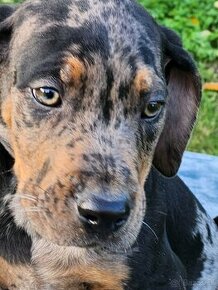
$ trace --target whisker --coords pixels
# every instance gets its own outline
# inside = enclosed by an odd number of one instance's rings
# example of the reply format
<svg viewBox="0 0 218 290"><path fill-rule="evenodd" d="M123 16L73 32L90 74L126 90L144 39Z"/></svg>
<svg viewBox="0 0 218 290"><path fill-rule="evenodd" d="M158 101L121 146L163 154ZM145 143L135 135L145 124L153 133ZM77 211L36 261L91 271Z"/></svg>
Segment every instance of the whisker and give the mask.
<svg viewBox="0 0 218 290"><path fill-rule="evenodd" d="M157 210L154 211L156 212L163 215L167 216L167 213Z"/></svg>
<svg viewBox="0 0 218 290"><path fill-rule="evenodd" d="M143 221L143 224L147 227L148 227L155 237L158 242L159 239L155 232L147 223Z"/></svg>
<svg viewBox="0 0 218 290"><path fill-rule="evenodd" d="M43 207L33 206L28 207L24 208L20 208L20 207L16 205L12 205L11 208L17 212L44 212L45 209Z"/></svg>
<svg viewBox="0 0 218 290"><path fill-rule="evenodd" d="M15 196L22 199L26 199L32 201L37 201L37 198L33 196L29 195L24 195L18 194Z"/></svg>
<svg viewBox="0 0 218 290"><path fill-rule="evenodd" d="M28 182L28 184L30 184L34 186L39 188L40 189L44 192L47 193L45 192L49 192L48 191L44 189L40 186L39 185L32 182Z"/></svg>
<svg viewBox="0 0 218 290"><path fill-rule="evenodd" d="M29 210L26 210L24 211L29 213L30 212L43 212L43 210L41 209L27 209Z"/></svg>
<svg viewBox="0 0 218 290"><path fill-rule="evenodd" d="M43 211L44 210L38 209L30 209L26 210L16 209L16 213L34 213L38 212L42 213Z"/></svg>

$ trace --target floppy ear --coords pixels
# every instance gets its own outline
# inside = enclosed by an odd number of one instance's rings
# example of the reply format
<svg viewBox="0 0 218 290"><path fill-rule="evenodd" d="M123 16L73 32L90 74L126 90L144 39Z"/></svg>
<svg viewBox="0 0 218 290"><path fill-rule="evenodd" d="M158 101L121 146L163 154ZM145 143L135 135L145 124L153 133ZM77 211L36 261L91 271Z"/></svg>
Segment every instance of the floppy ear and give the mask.
<svg viewBox="0 0 218 290"><path fill-rule="evenodd" d="M8 5L0 5L0 142L13 157L13 153L10 144L8 140L8 134L6 126L2 118L2 106L4 94L5 86L4 74L8 73L7 72L7 61L9 49L9 46L11 38L13 27L12 15L16 8Z"/></svg>
<svg viewBox="0 0 218 290"><path fill-rule="evenodd" d="M180 165L183 153L185 149L191 133L196 118L201 97L201 81L197 70L192 58L183 48L179 37L172 31L166 28L161 27L162 36L164 48L164 57L166 65L165 70L166 79L168 90L168 99L165 125L157 145L154 156L153 163L154 165L160 172L169 177L175 175Z"/></svg>

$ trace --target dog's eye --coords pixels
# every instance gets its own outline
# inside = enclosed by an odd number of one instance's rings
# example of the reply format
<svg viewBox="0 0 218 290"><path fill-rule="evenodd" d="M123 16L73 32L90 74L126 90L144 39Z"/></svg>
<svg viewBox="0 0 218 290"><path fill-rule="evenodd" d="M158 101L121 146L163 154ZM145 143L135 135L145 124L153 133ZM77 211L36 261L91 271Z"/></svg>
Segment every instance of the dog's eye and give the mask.
<svg viewBox="0 0 218 290"><path fill-rule="evenodd" d="M61 98L59 93L56 89L47 87L42 87L40 88L32 89L32 93L35 99L40 103L46 106L48 106L55 107L60 105L61 103Z"/></svg>
<svg viewBox="0 0 218 290"><path fill-rule="evenodd" d="M163 106L163 102L153 101L149 103L148 103L145 108L142 114L142 117L143 119L148 118L153 118L158 115L161 110Z"/></svg>

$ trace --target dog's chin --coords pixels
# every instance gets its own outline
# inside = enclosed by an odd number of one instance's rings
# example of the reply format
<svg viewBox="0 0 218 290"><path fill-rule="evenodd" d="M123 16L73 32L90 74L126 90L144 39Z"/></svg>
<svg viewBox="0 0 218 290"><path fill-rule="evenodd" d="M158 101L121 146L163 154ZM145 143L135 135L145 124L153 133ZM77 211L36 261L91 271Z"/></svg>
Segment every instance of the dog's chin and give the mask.
<svg viewBox="0 0 218 290"><path fill-rule="evenodd" d="M64 243L60 241L50 241L43 237L39 237L33 241L32 252L32 258L34 262L41 261L53 261L54 264L58 263L69 266L71 265L91 263L96 260L103 259L104 261L113 262L120 259L126 259L129 254L133 253L131 247L127 248L121 247L116 244L112 243L106 245L100 242L96 243L85 243L80 242Z"/></svg>
<svg viewBox="0 0 218 290"><path fill-rule="evenodd" d="M54 247L72 249L77 249L78 251L83 250L85 250L89 252L95 252L99 254L113 253L116 254L126 254L131 251L132 244L135 242L130 243L125 242L130 238L127 236L121 235L123 236L117 235L118 236L112 238L108 237L100 238L89 236L90 235L82 236L78 239L72 238L61 238L59 237L58 239L52 238L52 239L44 235L41 235L36 232L33 236L34 236L33 240L37 243L40 241L43 241L51 246L53 245Z"/></svg>

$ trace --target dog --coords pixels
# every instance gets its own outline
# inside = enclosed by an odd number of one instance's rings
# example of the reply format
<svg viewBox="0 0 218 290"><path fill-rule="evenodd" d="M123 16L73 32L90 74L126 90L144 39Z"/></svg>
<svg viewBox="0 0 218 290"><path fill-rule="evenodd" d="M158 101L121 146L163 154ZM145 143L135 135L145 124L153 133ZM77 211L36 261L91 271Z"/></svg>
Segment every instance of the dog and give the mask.
<svg viewBox="0 0 218 290"><path fill-rule="evenodd" d="M133 0L70 0L62 1L29 0L17 6L0 6L0 13L0 143L0 285L1 289L33 290L37 289L114 290L199 289L216 290L218 286L218 233L216 224L208 215L194 196L176 174L196 117L201 97L201 82L194 60L183 47L180 38L172 31L157 24L149 14Z"/></svg>

